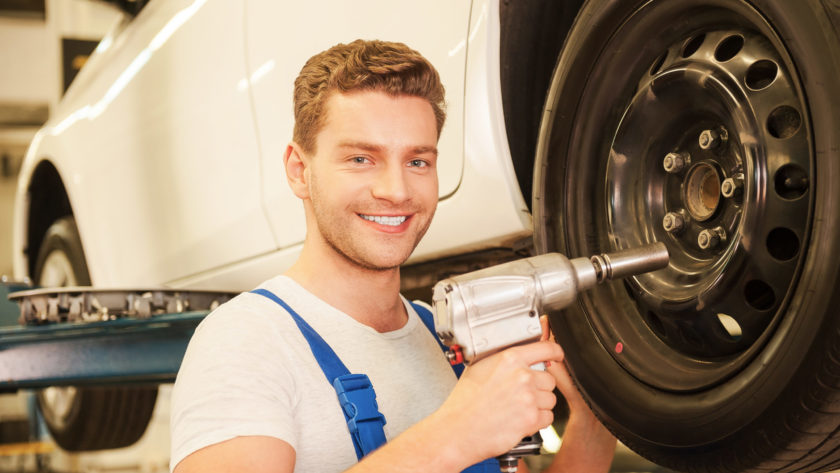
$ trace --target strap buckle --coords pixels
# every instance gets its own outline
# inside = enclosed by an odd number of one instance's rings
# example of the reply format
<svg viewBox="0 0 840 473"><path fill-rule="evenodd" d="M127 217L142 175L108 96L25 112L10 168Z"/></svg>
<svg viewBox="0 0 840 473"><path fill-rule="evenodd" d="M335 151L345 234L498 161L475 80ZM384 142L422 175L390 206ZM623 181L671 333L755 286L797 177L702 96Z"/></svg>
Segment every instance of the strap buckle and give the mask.
<svg viewBox="0 0 840 473"><path fill-rule="evenodd" d="M337 377L334 381L334 387L337 393L340 404L346 415L348 428L355 435L359 430L359 423L377 422L384 426L386 422L384 415L379 412L375 392L367 375L363 374L348 374Z"/></svg>

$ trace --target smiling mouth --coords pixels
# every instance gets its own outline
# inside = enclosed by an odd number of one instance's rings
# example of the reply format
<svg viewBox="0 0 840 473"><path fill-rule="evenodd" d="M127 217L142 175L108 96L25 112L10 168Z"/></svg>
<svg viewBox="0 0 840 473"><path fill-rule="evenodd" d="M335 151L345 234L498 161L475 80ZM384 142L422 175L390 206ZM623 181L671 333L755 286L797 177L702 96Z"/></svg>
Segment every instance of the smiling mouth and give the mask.
<svg viewBox="0 0 840 473"><path fill-rule="evenodd" d="M378 216L359 214L360 217L368 221L374 222L378 224L389 226L398 226L405 222L408 216Z"/></svg>

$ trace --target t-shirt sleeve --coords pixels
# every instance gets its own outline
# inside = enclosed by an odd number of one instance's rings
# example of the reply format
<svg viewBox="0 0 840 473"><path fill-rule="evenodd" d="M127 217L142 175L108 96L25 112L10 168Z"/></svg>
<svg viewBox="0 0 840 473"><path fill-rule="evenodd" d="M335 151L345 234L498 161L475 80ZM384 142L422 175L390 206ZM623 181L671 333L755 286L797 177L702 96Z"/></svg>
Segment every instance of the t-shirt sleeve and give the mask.
<svg viewBox="0 0 840 473"><path fill-rule="evenodd" d="M173 389L171 411L171 450L170 471L188 455L202 448L240 436L268 436L278 438L297 448L294 424L294 380L283 360L283 353L276 353L283 345L276 340L279 331L271 314L262 314L252 310L237 310L235 301L222 306L204 320L197 329L189 344Z"/></svg>

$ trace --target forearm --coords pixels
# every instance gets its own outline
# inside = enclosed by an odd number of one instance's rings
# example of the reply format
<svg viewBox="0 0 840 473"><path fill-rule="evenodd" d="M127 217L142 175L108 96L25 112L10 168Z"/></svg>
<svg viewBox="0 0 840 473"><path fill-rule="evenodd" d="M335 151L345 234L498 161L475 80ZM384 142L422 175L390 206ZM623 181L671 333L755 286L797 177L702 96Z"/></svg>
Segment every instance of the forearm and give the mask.
<svg viewBox="0 0 840 473"><path fill-rule="evenodd" d="M538 361L562 361L562 351L558 345L545 341L508 349L473 364L464 372L453 391L439 409L375 451L348 471L355 473L382 471L401 473L434 471L444 473L459 472L472 465L506 451L520 439L550 424L556 399L552 391L555 383L552 375L529 368Z"/></svg>
<svg viewBox="0 0 840 473"><path fill-rule="evenodd" d="M549 468L544 471L547 473L604 473L608 472L612 462L616 445L616 438L588 411L579 415L571 415L563 435L561 447Z"/></svg>
<svg viewBox="0 0 840 473"><path fill-rule="evenodd" d="M431 471L445 473L462 471L470 465L469 455L463 452L464 447L457 442L458 433L446 430L446 423L434 414L404 432L367 456L346 472L350 473L383 472L403 473L426 472Z"/></svg>

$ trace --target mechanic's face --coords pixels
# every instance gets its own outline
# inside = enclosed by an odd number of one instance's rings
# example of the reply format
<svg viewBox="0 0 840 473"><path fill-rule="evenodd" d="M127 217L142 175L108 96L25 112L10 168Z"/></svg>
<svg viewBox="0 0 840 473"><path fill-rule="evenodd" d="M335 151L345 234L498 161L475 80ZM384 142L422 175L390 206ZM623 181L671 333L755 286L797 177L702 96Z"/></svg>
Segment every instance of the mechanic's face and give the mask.
<svg viewBox="0 0 840 473"><path fill-rule="evenodd" d="M437 204L438 185L436 168L437 152L437 131L433 109L425 99L407 96L394 97L381 92L365 91L346 94L334 93L326 103L326 122L316 139L316 152L310 161L308 170L310 201L318 232L328 247L354 263L367 269L383 270L397 267L407 259L428 228Z"/></svg>

